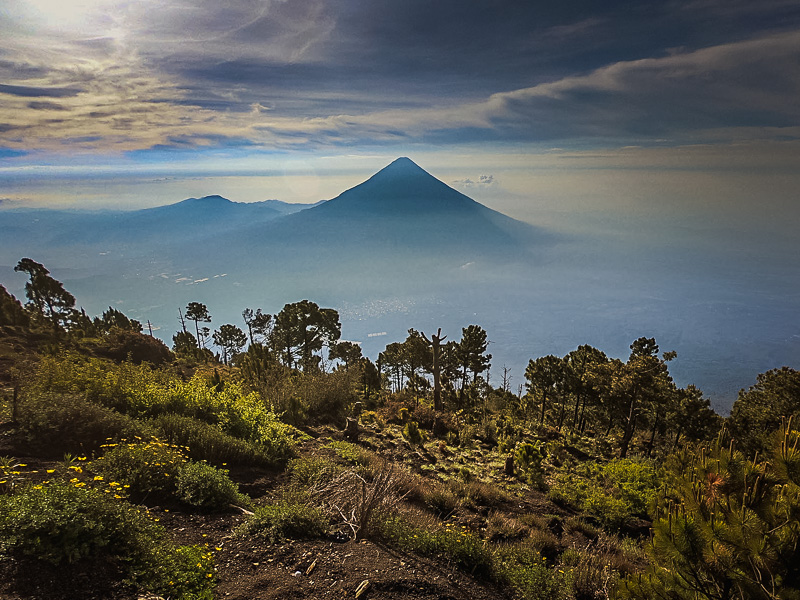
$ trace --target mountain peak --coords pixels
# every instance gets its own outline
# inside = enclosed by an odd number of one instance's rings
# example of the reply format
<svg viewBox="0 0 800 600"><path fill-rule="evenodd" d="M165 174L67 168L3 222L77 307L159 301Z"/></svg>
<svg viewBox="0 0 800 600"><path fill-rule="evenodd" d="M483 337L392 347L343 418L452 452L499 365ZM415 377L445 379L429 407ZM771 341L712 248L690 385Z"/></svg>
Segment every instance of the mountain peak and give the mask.
<svg viewBox="0 0 800 600"><path fill-rule="evenodd" d="M407 157L399 157L382 170L393 169L393 170L400 169L408 169L412 168L417 170L424 171L422 168L417 165L414 161Z"/></svg>
<svg viewBox="0 0 800 600"><path fill-rule="evenodd" d="M317 214L346 214L352 216L356 214L391 215L419 218L426 215L455 211L460 212L477 210L480 205L471 199L450 187L420 167L407 157L400 157L373 175L369 179L316 208Z"/></svg>
<svg viewBox="0 0 800 600"><path fill-rule="evenodd" d="M180 204L184 203L188 204L203 205L208 206L219 205L234 204L231 200L215 194L198 198L190 198L180 202Z"/></svg>
<svg viewBox="0 0 800 600"><path fill-rule="evenodd" d="M409 178L424 176L426 178L435 179L435 178L407 157L399 157L382 169L373 175L370 179Z"/></svg>

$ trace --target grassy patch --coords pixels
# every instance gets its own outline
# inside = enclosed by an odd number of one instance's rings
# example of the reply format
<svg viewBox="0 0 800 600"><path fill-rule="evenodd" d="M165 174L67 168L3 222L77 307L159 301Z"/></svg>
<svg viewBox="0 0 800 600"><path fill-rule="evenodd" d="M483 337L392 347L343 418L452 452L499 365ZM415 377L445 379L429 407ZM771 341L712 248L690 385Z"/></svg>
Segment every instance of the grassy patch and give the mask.
<svg viewBox="0 0 800 600"><path fill-rule="evenodd" d="M616 459L603 466L597 463L583 463L571 472L563 472L556 475L550 490L550 498L557 502L569 505L592 516L605 527L616 530L621 527L634 516L646 516L647 506L654 496L659 485L660 476L656 467L651 461L635 459Z"/></svg>
<svg viewBox="0 0 800 600"><path fill-rule="evenodd" d="M570 598L572 588L570 571L549 567L545 558L530 544L523 542L511 544L494 544L484 540L480 536L464 527L449 524L433 529L416 527L397 515L384 515L376 525L376 533L385 542L405 550L426 556L437 557L452 563L468 573L485 578L513 589L524 598L534 600L557 600Z"/></svg>
<svg viewBox="0 0 800 600"><path fill-rule="evenodd" d="M188 505L210 510L223 509L231 505L242 506L250 506L250 500L247 496L239 492L238 486L228 477L228 471L216 468L205 463L191 462L181 466L176 479L175 494L178 500Z"/></svg>
<svg viewBox="0 0 800 600"><path fill-rule="evenodd" d="M129 416L120 413L110 408L94 404L80 396L72 394L37 393L25 395L19 409L19 427L34 443L44 446L53 453L74 452L88 453L100 447L108 438L119 439L146 435L148 430L145 425Z"/></svg>

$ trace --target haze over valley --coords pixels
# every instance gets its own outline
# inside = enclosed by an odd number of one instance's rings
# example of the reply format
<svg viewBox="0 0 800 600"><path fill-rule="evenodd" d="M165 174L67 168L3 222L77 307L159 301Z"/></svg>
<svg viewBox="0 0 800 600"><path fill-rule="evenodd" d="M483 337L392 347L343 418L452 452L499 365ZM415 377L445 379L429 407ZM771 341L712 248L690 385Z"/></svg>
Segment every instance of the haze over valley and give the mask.
<svg viewBox="0 0 800 600"><path fill-rule="evenodd" d="M241 322L241 311L248 306L276 314L285 303L307 298L340 311L344 337L361 344L365 355L375 357L388 343L404 340L408 328L458 335L462 327L479 323L489 334L495 385L503 366L510 369L512 388L522 384L527 360L547 354L562 355L585 343L624 358L633 339L655 336L662 348L679 352L670 369L681 387L693 383L705 391L719 410L726 412L739 389L750 385L757 373L800 360L796 264L773 262L768 269L744 256L734 260L726 248L703 248L696 243L667 246L657 236L638 240L620 236L613 229L572 232L513 219L470 199L403 156L360 184L325 202L301 204L270 202L240 203L216 195L188 199L170 205L130 211L6 210L2 212L2 282L18 297L24 296L23 277L11 269L23 255L45 263L72 291L89 314L98 314L111 305L154 327L155 334L169 344L178 327L178 309L195 300L207 304L215 325Z"/></svg>

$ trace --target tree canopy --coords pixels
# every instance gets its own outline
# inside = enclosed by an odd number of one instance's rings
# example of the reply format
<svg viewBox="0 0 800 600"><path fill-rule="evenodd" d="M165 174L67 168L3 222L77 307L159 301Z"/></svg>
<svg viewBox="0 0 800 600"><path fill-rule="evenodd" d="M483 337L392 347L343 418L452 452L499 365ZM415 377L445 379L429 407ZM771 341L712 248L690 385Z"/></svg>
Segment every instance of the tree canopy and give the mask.
<svg viewBox="0 0 800 600"><path fill-rule="evenodd" d="M321 308L315 303L308 300L303 300L295 303L286 304L276 316L271 336L271 344L287 366L292 367L297 366L306 371L318 368L321 357L317 354L325 345L329 346L340 339L341 327L338 313L335 309Z"/></svg>
<svg viewBox="0 0 800 600"><path fill-rule="evenodd" d="M28 273L29 281L25 286L25 291L31 307L45 318L51 321L55 330L65 328L67 324L75 305L75 297L65 289L63 284L50 276L50 272L41 264L29 258L22 258L15 267L14 271Z"/></svg>

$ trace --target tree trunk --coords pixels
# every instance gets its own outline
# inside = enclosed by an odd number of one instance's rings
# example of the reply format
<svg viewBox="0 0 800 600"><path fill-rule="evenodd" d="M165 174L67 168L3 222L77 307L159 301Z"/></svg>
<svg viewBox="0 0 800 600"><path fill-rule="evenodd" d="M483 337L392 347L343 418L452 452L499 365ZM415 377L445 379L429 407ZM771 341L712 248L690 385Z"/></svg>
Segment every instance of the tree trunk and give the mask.
<svg viewBox="0 0 800 600"><path fill-rule="evenodd" d="M626 422L622 440L621 439L620 458L626 458L629 447L629 445L635 431L637 416L635 400L631 400L631 404L628 418Z"/></svg>
<svg viewBox="0 0 800 600"><path fill-rule="evenodd" d="M660 421L660 418L657 414L653 425L651 432L650 438L648 442L648 452L647 454L648 458L651 456L654 444L655 435Z"/></svg>
<svg viewBox="0 0 800 600"><path fill-rule="evenodd" d="M545 393L542 397L542 407L540 421L540 425L544 426L546 409L547 398L547 394Z"/></svg>
<svg viewBox="0 0 800 600"><path fill-rule="evenodd" d="M430 341L423 333L422 337L432 348L432 364L434 383L434 409L437 413L443 411L443 405L441 395L440 368L440 355L441 343L446 337L441 337L441 328L438 327L437 334L432 335Z"/></svg>
<svg viewBox="0 0 800 600"><path fill-rule="evenodd" d="M346 421L346 426L344 432L344 436L352 442L354 443L358 441L359 435L359 429L358 422L355 418L348 417Z"/></svg>

